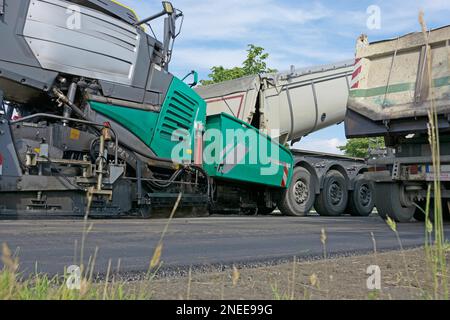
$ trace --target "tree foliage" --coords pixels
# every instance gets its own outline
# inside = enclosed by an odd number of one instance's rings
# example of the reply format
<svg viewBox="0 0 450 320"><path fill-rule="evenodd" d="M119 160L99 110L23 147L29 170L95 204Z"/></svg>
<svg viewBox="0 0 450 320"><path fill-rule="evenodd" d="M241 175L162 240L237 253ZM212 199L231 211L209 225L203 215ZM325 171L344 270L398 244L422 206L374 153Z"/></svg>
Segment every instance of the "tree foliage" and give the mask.
<svg viewBox="0 0 450 320"><path fill-rule="evenodd" d="M380 137L375 138L362 138L348 139L346 146L340 146L339 149L344 152L345 155L353 157L364 158L369 158L369 151L372 149L381 148L385 148L384 138Z"/></svg>
<svg viewBox="0 0 450 320"><path fill-rule="evenodd" d="M240 78L246 76L259 74L263 73L267 73L276 72L276 70L274 69L267 68L267 61L269 54L264 52L265 50L264 48L250 44L247 50L247 59L243 62L241 67L236 67L228 69L221 66L215 66L211 68L211 74L209 74L209 80L202 80L201 83L203 85L208 85L221 82L235 79Z"/></svg>

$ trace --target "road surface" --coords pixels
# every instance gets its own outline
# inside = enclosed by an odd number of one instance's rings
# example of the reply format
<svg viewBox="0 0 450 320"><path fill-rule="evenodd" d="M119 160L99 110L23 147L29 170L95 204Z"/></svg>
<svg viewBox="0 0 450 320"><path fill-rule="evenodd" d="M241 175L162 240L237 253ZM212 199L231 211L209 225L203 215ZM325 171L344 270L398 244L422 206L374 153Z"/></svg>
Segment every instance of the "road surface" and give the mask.
<svg viewBox="0 0 450 320"><path fill-rule="evenodd" d="M174 269L213 265L224 265L282 261L296 256L301 259L322 256L321 230L325 228L327 236L326 248L329 255L351 254L373 250L372 232L374 236L378 250L398 249L399 245L395 235L379 217L362 218L348 217L304 217L300 218L278 217L234 217L180 218L172 221L165 236L162 257L165 268ZM26 274L35 271L53 274L62 274L65 266L79 263L83 229L83 220L20 220L14 221L0 220L0 243L6 242L13 251L17 250L20 261L20 270ZM92 256L97 246L96 272L104 274L110 259L114 267L120 261L120 270L125 273L142 273L146 271L167 220L93 220L92 230L86 235L84 257ZM424 244L424 227L421 222L397 225L402 243L406 247L420 246ZM446 236L450 236L450 225L446 225Z"/></svg>

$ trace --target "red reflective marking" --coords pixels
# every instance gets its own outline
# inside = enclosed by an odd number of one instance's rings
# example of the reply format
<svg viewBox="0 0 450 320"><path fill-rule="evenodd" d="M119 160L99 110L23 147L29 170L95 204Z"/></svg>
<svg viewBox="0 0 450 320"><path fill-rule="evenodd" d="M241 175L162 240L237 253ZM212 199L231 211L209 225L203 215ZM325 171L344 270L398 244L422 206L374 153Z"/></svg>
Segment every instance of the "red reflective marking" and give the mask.
<svg viewBox="0 0 450 320"><path fill-rule="evenodd" d="M355 89L359 87L359 82L356 82L356 83L352 85L351 89Z"/></svg>
<svg viewBox="0 0 450 320"><path fill-rule="evenodd" d="M203 163L203 142L202 137L198 137L196 141L196 156L194 160L196 165L200 165L200 167Z"/></svg>
<svg viewBox="0 0 450 320"><path fill-rule="evenodd" d="M354 79L360 74L362 70L362 66L360 66L353 72L352 77L352 79Z"/></svg>
<svg viewBox="0 0 450 320"><path fill-rule="evenodd" d="M288 168L285 164L283 172L283 176L281 184L282 187L286 187L287 180L288 176Z"/></svg>

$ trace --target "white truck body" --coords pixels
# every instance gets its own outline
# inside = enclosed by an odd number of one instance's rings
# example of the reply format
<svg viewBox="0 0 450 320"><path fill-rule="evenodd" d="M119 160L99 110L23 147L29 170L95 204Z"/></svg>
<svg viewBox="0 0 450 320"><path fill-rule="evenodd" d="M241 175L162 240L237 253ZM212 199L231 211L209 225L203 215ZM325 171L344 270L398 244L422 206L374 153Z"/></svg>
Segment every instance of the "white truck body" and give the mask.
<svg viewBox="0 0 450 320"><path fill-rule="evenodd" d="M207 109L208 115L220 113L228 113L256 127L274 138L278 138L281 143L292 141L324 128L344 121L345 116L351 77L353 70L354 60L336 64L296 70L294 68L289 72L251 76L221 83L197 88L196 90L206 101L208 105Z"/></svg>

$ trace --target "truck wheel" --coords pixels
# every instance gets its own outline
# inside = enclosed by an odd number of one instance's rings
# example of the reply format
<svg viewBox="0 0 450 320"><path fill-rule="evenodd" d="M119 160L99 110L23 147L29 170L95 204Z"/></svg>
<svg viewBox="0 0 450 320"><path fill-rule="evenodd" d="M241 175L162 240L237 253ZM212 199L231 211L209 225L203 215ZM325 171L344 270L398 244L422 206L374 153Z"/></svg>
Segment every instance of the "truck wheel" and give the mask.
<svg viewBox="0 0 450 320"><path fill-rule="evenodd" d="M374 197L374 190L373 183L361 175L356 178L355 183L354 190L349 193L349 198L348 209L349 213L353 216L361 216L365 217L370 215L373 211L375 202Z"/></svg>
<svg viewBox="0 0 450 320"><path fill-rule="evenodd" d="M292 180L284 194L278 206L282 214L288 216L306 216L310 211L314 203L315 195L315 187L314 180L311 176L310 172L304 168L300 167L296 167L294 170Z"/></svg>
<svg viewBox="0 0 450 320"><path fill-rule="evenodd" d="M348 188L346 180L343 175L339 172L334 170L330 170L326 175L324 179L324 186L322 191L315 201L315 208L318 214L322 216L339 216L343 214L347 206L348 200Z"/></svg>
<svg viewBox="0 0 450 320"><path fill-rule="evenodd" d="M418 221L422 221L421 222L425 221L425 215L423 211L425 211L426 207L426 202L425 200L417 203L422 209L416 208L416 210L414 214L414 218ZM449 221L450 216L450 212L447 204L447 200L446 199L442 199L442 209L443 221ZM434 222L434 199L431 199L430 201L429 218L431 222Z"/></svg>
<svg viewBox="0 0 450 320"><path fill-rule="evenodd" d="M449 207L447 201L448 201L447 199L443 199L443 220L446 221L450 221L450 212Z"/></svg>
<svg viewBox="0 0 450 320"><path fill-rule="evenodd" d="M379 214L383 219L387 219L388 216L398 222L409 222L413 218L416 208L412 203L410 206L405 206L401 204L401 197L403 197L402 193L404 193L404 185L397 183L377 183L375 187L375 205L377 208Z"/></svg>
<svg viewBox="0 0 450 320"><path fill-rule="evenodd" d="M420 201L416 204L420 207L420 209L416 207L414 214L414 219L418 220L416 221L424 222L426 217L424 211L426 211L426 201ZM430 199L429 213L429 220L432 222L434 222L434 199ZM444 212L444 207L443 209L443 214Z"/></svg>

